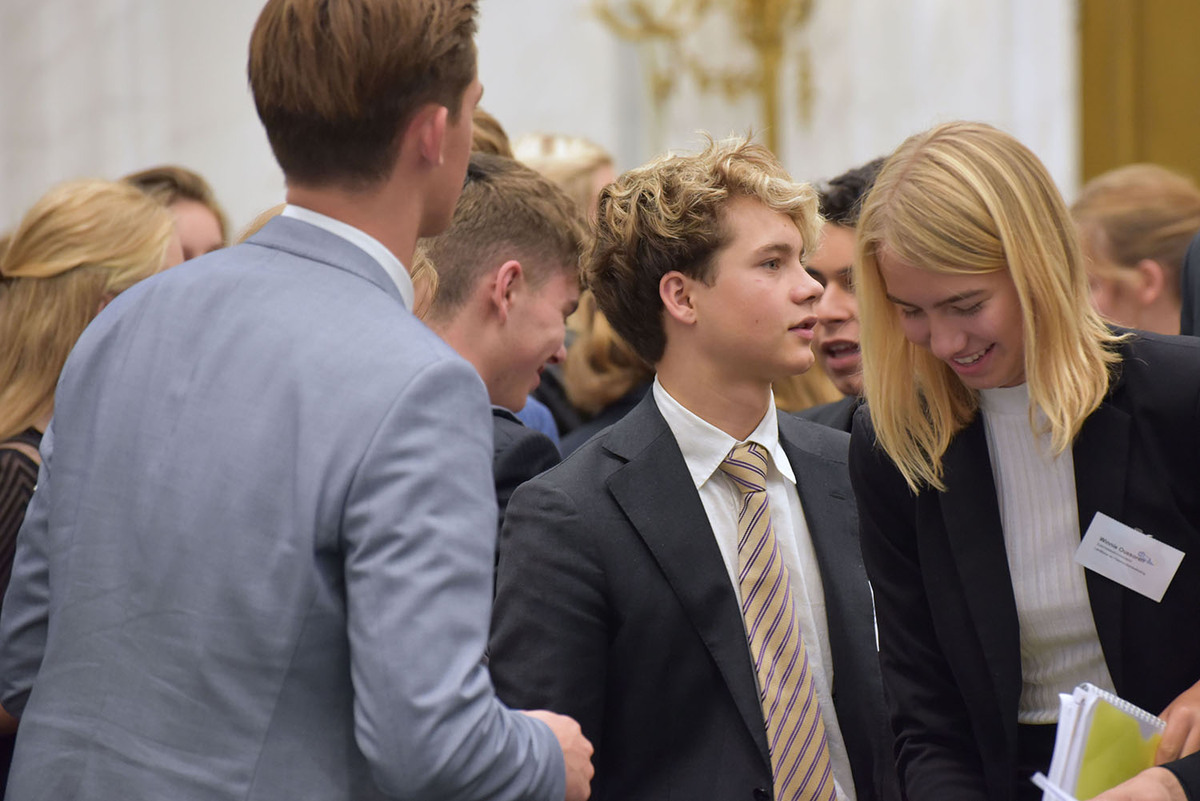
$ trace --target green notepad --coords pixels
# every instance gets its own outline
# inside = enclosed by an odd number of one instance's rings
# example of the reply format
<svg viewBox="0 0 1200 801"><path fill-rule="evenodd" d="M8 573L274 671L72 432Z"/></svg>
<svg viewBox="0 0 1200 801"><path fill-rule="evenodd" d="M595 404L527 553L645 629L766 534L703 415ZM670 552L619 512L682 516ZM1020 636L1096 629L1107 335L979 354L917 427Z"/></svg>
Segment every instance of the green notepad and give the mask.
<svg viewBox="0 0 1200 801"><path fill-rule="evenodd" d="M1106 691L1086 683L1076 688L1073 694L1060 696L1062 704L1050 774L1050 780L1082 801L1090 799L1154 765L1154 758L1165 724L1161 719Z"/></svg>
<svg viewBox="0 0 1200 801"><path fill-rule="evenodd" d="M1161 739L1161 731L1152 729L1148 737L1143 734L1144 721L1126 711L1118 708L1105 699L1099 698L1094 708L1090 727L1083 752L1075 794L1082 801L1092 798L1154 765L1154 756Z"/></svg>

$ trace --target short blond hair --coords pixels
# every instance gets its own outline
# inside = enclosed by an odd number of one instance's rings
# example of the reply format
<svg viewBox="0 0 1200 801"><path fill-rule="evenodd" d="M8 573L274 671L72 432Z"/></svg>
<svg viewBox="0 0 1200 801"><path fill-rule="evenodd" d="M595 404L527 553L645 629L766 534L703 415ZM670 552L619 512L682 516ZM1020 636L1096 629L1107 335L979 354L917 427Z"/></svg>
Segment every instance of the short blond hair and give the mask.
<svg viewBox="0 0 1200 801"><path fill-rule="evenodd" d="M1133 164L1107 172L1088 182L1070 209L1089 251L1110 261L1122 268L1134 268L1142 259L1151 259L1162 265L1166 278L1166 290L1176 299L1180 298L1182 265L1189 244L1200 228L1200 190L1192 180L1158 165Z"/></svg>
<svg viewBox="0 0 1200 801"><path fill-rule="evenodd" d="M880 252L936 274L1010 273L1022 308L1025 373L1032 405L1045 412L1055 453L1068 449L1086 417L1097 408L1108 391L1110 366L1119 359L1111 349L1121 339L1108 330L1090 303L1086 275L1075 228L1049 173L1032 152L1010 135L982 123L954 122L908 138L889 159L866 200L857 229L856 290L859 306L865 394L879 443L915 491L924 485L944 490L942 457L952 438L977 413L978 397L945 363L905 338L895 305L888 300L878 261Z"/></svg>
<svg viewBox="0 0 1200 801"><path fill-rule="evenodd" d="M167 209L129 184L104 181L77 181L57 186L35 203L18 226L0 263L0 384L0 439L11 437L52 412L54 387L70 350L104 301L160 270L174 231L173 219Z"/></svg>
<svg viewBox="0 0 1200 801"><path fill-rule="evenodd" d="M820 228L816 191L807 184L793 181L770 150L743 137L710 142L696 155L668 155L625 173L601 192L594 239L584 257L584 283L593 291L599 308L617 331L649 365L659 362L666 346L659 285L663 275L675 270L707 283L713 279L714 256L729 239L723 212L730 199L748 196L793 219L806 248L816 246Z"/></svg>

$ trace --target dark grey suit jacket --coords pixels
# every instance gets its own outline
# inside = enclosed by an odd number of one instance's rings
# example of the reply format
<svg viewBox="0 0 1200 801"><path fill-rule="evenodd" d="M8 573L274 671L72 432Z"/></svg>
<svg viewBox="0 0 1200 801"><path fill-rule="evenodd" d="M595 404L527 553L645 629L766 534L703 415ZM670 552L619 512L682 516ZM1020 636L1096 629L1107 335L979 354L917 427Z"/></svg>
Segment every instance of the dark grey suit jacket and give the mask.
<svg viewBox="0 0 1200 801"><path fill-rule="evenodd" d="M764 725L740 610L721 555L679 447L650 394L632 412L553 469L521 487L511 501L501 543L497 593L490 646L492 675L502 700L519 707L544 707L574 716L595 746L594 799L759 799L768 797L772 781ZM875 645L872 602L856 538L856 520L846 466L847 436L827 428L780 414L780 439L792 465L823 579L833 665L832 690L860 801L897 797Z"/></svg>

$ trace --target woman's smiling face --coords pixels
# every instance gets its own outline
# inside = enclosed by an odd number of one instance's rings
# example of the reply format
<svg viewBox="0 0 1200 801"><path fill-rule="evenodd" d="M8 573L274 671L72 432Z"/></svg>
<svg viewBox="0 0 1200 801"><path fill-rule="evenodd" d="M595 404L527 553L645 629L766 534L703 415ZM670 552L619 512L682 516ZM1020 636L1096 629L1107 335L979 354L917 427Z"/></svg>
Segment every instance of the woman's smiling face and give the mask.
<svg viewBox="0 0 1200 801"><path fill-rule="evenodd" d="M965 385L976 390L1017 385L1025 381L1023 314L1016 288L1008 270L970 274L948 274L920 268L895 258L885 248L879 252L879 267L889 299L896 307L901 327L908 341L928 350L951 368Z"/></svg>

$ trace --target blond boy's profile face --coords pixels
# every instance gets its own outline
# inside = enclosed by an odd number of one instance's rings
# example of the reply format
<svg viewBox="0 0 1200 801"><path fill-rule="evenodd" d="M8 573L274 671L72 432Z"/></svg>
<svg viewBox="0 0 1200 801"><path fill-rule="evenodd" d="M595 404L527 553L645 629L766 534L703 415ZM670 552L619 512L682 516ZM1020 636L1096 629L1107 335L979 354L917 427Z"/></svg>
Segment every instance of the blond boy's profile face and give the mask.
<svg viewBox="0 0 1200 801"><path fill-rule="evenodd" d="M823 289L808 273L800 261L804 243L792 218L751 197L734 197L722 211L722 225L729 239L715 255L711 286L696 282L693 298L701 350L725 378L769 383L806 371L813 364L812 341L817 320L814 306Z"/></svg>

